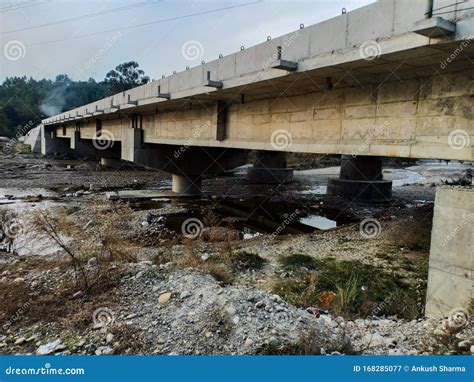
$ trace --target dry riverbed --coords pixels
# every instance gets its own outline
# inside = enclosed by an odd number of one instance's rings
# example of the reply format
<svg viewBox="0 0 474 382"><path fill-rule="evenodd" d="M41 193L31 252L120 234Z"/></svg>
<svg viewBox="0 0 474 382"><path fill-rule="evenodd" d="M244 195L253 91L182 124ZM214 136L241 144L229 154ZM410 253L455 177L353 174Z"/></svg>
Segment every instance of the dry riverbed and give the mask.
<svg viewBox="0 0 474 382"><path fill-rule="evenodd" d="M432 321L423 318L435 185L462 177L470 167L466 164L426 162L407 168L388 168L384 174L395 182L393 202L383 205L361 205L323 195L327 177L338 174L337 166L298 171L293 184L276 187L250 185L244 177L245 168L204 181L204 196L200 198L176 198L170 194L169 176L158 171L129 167L117 170L104 169L95 163L46 159L25 155L0 158L0 201L4 219L14 223L13 253L0 250L0 352L4 354L381 354L419 354L470 353L473 345L472 328L462 322L463 317L456 313L444 320Z"/></svg>

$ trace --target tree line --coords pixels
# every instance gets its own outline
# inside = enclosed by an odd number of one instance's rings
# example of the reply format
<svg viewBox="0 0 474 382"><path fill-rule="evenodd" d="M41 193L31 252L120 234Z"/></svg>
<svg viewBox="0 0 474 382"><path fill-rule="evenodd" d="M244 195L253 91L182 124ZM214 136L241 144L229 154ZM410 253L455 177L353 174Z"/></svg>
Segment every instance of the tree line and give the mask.
<svg viewBox="0 0 474 382"><path fill-rule="evenodd" d="M86 81L74 81L65 74L58 75L54 80L46 79L36 80L30 77L8 77L0 86L0 136L14 137L27 126L36 126L45 118L132 88L150 82L149 78L134 60L119 65L107 73L103 81L98 82L92 78Z"/></svg>

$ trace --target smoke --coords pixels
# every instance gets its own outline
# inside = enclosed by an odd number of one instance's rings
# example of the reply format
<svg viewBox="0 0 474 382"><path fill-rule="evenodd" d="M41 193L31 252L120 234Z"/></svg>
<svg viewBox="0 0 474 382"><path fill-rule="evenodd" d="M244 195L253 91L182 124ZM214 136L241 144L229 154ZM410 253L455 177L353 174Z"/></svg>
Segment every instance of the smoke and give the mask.
<svg viewBox="0 0 474 382"><path fill-rule="evenodd" d="M62 112L65 104L66 104L66 100L65 93L69 84L61 84L53 89L48 95L41 103L39 107L40 111L46 116L49 117L58 114Z"/></svg>

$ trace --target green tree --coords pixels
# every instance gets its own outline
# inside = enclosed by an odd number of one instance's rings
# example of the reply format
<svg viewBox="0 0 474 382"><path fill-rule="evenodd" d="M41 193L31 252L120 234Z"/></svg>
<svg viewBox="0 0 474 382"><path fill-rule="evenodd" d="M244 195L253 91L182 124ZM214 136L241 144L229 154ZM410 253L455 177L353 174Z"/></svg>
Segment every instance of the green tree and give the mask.
<svg viewBox="0 0 474 382"><path fill-rule="evenodd" d="M146 76L143 70L139 68L139 64L134 61L129 61L131 62L126 62L119 65L114 69L108 72L104 81L107 87L108 91L112 94L118 93L149 82L150 78Z"/></svg>

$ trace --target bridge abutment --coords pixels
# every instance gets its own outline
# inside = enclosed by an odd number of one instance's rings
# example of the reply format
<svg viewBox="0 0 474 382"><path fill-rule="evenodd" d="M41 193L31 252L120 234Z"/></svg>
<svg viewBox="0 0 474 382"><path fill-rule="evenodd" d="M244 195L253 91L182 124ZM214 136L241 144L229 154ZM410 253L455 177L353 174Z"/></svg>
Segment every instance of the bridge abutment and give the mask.
<svg viewBox="0 0 474 382"><path fill-rule="evenodd" d="M262 151L257 151L255 155L255 160L252 168L249 169L247 173L247 179L255 183L270 184L279 184L292 182L293 176L293 169L287 168L286 157L286 152Z"/></svg>
<svg viewBox="0 0 474 382"><path fill-rule="evenodd" d="M474 244L474 232L472 228L474 220L474 189L458 187L437 187L436 192L431 239L429 263L428 284L426 302L425 315L430 318L438 318L446 316L452 309L462 309L467 313L474 307L473 294L474 277L472 266L472 259Z"/></svg>
<svg viewBox="0 0 474 382"><path fill-rule="evenodd" d="M392 182L383 179L382 170L382 159L379 157L342 155L342 158L339 178L328 179L327 194L346 197L350 198L355 201L366 202L389 202L392 192Z"/></svg>

